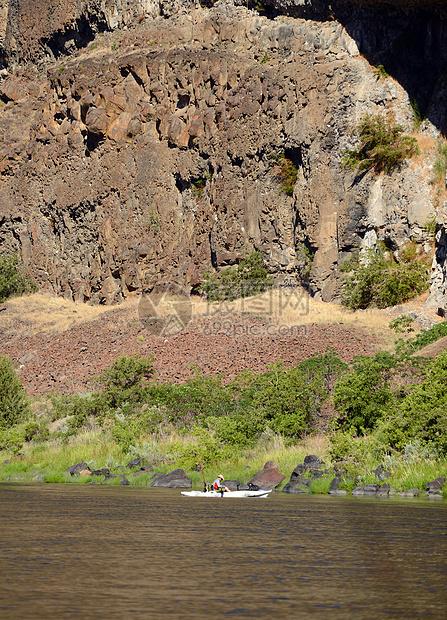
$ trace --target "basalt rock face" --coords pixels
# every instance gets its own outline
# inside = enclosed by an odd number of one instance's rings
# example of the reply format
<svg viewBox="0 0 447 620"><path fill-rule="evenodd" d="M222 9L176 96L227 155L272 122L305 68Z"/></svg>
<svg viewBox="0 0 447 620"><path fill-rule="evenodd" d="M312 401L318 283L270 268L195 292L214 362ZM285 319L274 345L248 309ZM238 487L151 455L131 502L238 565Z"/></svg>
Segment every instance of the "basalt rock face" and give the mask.
<svg viewBox="0 0 447 620"><path fill-rule="evenodd" d="M46 55L55 59L42 70L30 65L13 71L10 60L0 87L0 169L0 252L19 251L39 285L59 294L94 303L110 303L172 280L193 289L208 268L220 268L234 263L254 249L261 251L272 274L295 277L304 246L313 257L309 287L324 300L336 299L340 288L339 265L354 247L372 247L380 238L395 250L412 236L423 242L426 234L423 226L432 210L426 160L408 162L390 176L356 175L340 167L340 148L350 143L352 126L368 112L388 112L409 129L413 119L407 92L394 79L378 79L369 63L360 55L357 42L337 20L323 22L286 17L273 20L234 4L219 2L210 9L192 8L182 3L122 2L71 2L65 14L56 2L48 20L37 30L24 27L27 2L18 1L18 15L8 14L2 40L4 58L26 59L24 37L29 35L37 59ZM298 173L292 197L280 189L281 156L293 162ZM97 37L94 44L56 61L59 56L84 44L91 34L126 25L127 29Z"/></svg>

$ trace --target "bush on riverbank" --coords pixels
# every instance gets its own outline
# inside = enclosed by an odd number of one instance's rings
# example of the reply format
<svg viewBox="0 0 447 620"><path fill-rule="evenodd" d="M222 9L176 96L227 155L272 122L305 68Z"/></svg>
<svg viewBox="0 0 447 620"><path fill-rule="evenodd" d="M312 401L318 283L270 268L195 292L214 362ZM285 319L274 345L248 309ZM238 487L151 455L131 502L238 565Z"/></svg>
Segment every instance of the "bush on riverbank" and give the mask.
<svg viewBox="0 0 447 620"><path fill-rule="evenodd" d="M415 442L430 453L440 469L447 446L447 352L432 360L411 357L401 346L397 354L379 353L373 357L359 356L348 366L332 351L313 357L290 369L278 362L259 374L245 372L226 383L223 376L204 376L199 372L181 384L161 384L156 380L152 359L120 357L97 380L98 390L87 394L70 396L54 395L48 402L33 404L34 414L16 418L15 424L0 429L0 442L4 458L22 451L36 468L45 470L45 480L65 479L64 470L75 462L85 461L95 467L115 467L137 457L163 471L179 466L192 473L201 463L207 468L228 470L247 480L253 455L263 454L256 462L256 468L262 468L262 460L275 460L293 470L295 449L311 434L331 431L324 452L325 463L333 464L341 461L348 480L368 480L374 467L392 457L404 459L408 446ZM22 389L8 359L10 385ZM3 480L8 477L2 469L0 476Z"/></svg>

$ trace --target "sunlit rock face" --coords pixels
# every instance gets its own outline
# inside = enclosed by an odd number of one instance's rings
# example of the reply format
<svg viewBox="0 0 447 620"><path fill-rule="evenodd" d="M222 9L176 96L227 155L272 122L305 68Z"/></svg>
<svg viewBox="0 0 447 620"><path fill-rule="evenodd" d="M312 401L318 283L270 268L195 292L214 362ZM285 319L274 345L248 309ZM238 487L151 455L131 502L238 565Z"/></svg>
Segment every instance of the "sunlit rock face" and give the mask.
<svg viewBox="0 0 447 620"><path fill-rule="evenodd" d="M367 3L326 3L321 2L265 3L268 15L223 1L208 9L182 2L114 1L0 2L0 42L2 50L0 128L0 251L19 251L39 284L65 296L94 303L110 303L173 280L190 289L198 285L206 269L230 266L256 248L279 280L297 276L304 247L312 259L309 288L324 300L336 299L340 289L340 265L354 248L374 247L380 239L393 251L412 238L426 242L425 222L434 209L429 181L431 160L420 156L389 175L354 174L341 166L342 149L352 143L352 127L368 113L387 113L410 132L413 125L415 96L428 119L422 128L428 140L436 140L443 121L443 88L411 91L430 59L427 25L435 13L425 12L421 57L408 46L414 25L405 12L390 6L399 18L392 22ZM410 79L387 51L403 31L402 49L420 63ZM283 191L281 157L293 163L297 176L291 193ZM383 64L390 78L377 75L376 65ZM441 35L433 43L433 50L443 46ZM425 85L432 78L425 70Z"/></svg>

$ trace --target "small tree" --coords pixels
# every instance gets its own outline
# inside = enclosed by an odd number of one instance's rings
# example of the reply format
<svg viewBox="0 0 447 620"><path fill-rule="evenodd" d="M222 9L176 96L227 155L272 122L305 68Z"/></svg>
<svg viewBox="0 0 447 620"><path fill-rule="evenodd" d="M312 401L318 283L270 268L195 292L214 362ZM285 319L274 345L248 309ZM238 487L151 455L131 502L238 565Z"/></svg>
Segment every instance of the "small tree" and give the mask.
<svg viewBox="0 0 447 620"><path fill-rule="evenodd" d="M30 412L29 402L25 391L22 384L15 371L11 360L6 356L0 356L0 428L8 428L25 420L28 416Z"/></svg>
<svg viewBox="0 0 447 620"><path fill-rule="evenodd" d="M26 272L23 266L19 262L17 254L14 254L9 256L0 256L0 302L4 301L10 297L36 291L37 287Z"/></svg>
<svg viewBox="0 0 447 620"><path fill-rule="evenodd" d="M103 371L96 380L103 389L102 396L106 405L112 408L118 408L123 402L134 403L139 403L143 402L147 391L147 385L145 385L144 380L148 380L155 372L153 364L153 358L146 359L139 356L123 356L113 362L111 366Z"/></svg>
<svg viewBox="0 0 447 620"><path fill-rule="evenodd" d="M359 141L359 147L352 149L346 149L342 154L342 164L353 170L357 169L362 170L373 169L378 173L383 171L389 174L395 168L401 165L404 161L420 153L416 138L403 135L404 129L399 125L392 125L384 116L368 114L354 131Z"/></svg>

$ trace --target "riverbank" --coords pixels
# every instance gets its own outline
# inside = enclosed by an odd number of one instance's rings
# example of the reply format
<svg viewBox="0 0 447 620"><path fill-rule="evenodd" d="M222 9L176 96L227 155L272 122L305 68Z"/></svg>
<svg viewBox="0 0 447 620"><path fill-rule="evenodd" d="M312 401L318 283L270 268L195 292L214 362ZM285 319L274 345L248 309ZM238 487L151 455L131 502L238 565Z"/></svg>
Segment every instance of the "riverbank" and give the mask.
<svg viewBox="0 0 447 620"><path fill-rule="evenodd" d="M181 436L173 430L163 438L154 437L144 444L145 456L133 460L131 452L125 452L113 440L108 431L93 429L80 433L66 442L54 439L40 443L28 442L18 456L9 455L0 467L0 482L47 483L127 485L150 487L157 475L183 469L193 488L202 490L204 478L210 484L219 472L234 485L245 485L267 466L285 477L276 486L277 491L314 494L353 494L370 496L407 493L407 496L428 496L428 484L437 478L441 482L434 486L429 498L447 499L447 458L430 458L420 445L410 445L402 455L384 458L379 464L372 456L361 464L351 461L334 463L331 457L331 445L328 436L311 437L291 445L279 435L264 436L251 450L238 449L232 456L204 466L203 475L200 467L192 467L188 462L188 454L198 447L196 437ZM66 470L75 465L80 465L73 474Z"/></svg>

